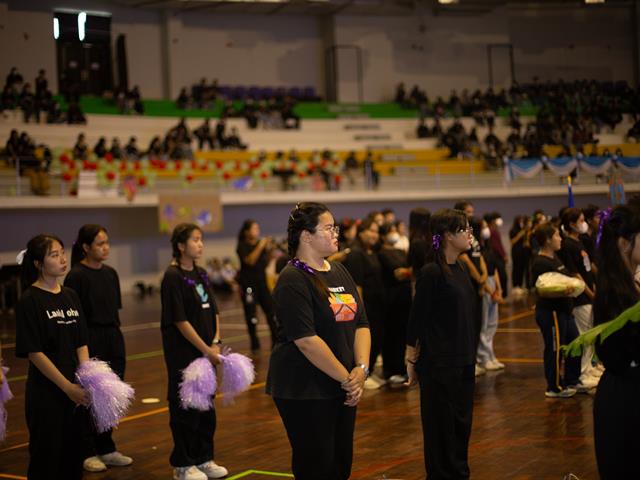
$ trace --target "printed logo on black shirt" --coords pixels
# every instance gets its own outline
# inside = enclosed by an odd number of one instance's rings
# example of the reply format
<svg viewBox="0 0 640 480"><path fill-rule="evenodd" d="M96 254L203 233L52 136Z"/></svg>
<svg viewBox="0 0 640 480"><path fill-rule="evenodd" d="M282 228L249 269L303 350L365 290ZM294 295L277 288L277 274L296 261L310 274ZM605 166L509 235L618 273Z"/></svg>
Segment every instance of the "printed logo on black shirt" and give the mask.
<svg viewBox="0 0 640 480"><path fill-rule="evenodd" d="M46 310L47 318L52 319L56 318L56 324L73 324L77 322L76 318L72 318L68 320L65 319L68 317L79 317L79 311L72 308L70 308L66 310L66 312L62 309L50 310Z"/></svg>
<svg viewBox="0 0 640 480"><path fill-rule="evenodd" d="M357 304L353 295L346 293L331 293L329 299L330 306L333 312L336 322L349 322L354 320L357 310Z"/></svg>
<svg viewBox="0 0 640 480"><path fill-rule="evenodd" d="M198 284L196 287L196 291L198 294L201 300L203 310L204 309L206 309L210 307L209 302L208 304L209 296L206 290L202 284Z"/></svg>

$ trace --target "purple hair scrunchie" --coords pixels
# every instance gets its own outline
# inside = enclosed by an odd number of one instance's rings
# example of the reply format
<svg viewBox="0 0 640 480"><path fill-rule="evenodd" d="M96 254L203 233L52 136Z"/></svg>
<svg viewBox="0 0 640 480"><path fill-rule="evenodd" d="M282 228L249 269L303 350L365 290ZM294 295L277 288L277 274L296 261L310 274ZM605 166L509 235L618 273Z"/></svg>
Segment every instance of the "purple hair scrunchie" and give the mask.
<svg viewBox="0 0 640 480"><path fill-rule="evenodd" d="M442 240L442 236L440 234L436 234L432 236L432 248L437 251L438 250L440 249L441 244Z"/></svg>
<svg viewBox="0 0 640 480"><path fill-rule="evenodd" d="M604 225L610 220L612 213L612 208L610 207L604 210L603 210L598 213L600 219L596 239L596 247L599 247L601 240Z"/></svg>

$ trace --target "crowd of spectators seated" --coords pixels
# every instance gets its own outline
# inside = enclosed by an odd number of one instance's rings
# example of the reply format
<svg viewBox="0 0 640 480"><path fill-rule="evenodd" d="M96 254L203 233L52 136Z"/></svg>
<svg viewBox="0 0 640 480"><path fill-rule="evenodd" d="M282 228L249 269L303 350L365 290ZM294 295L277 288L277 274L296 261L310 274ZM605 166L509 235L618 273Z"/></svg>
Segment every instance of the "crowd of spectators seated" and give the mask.
<svg viewBox="0 0 640 480"><path fill-rule="evenodd" d="M114 93L114 97L119 113L124 114L129 114L134 113L140 115L144 115L144 106L139 88L136 84L130 91L125 88L119 88Z"/></svg>
<svg viewBox="0 0 640 480"><path fill-rule="evenodd" d="M407 96L403 83L396 88L395 101L407 108L418 108L421 118L416 131L417 138L437 138L439 146L449 147L452 157L472 156L473 148L477 147L489 166L500 167L500 158L506 155L512 158L543 156L543 145L563 146L563 154L583 152L586 146L598 144L594 136L607 127L611 132L623 119L623 113L637 112L640 105L640 91L630 88L625 81L616 83L588 81L541 83L534 79L533 83L524 85L514 84L509 90L503 89L496 93L490 88L483 92L477 90L471 95L466 89L459 96L454 89L446 102L441 96L431 104L426 93L415 85ZM467 133L461 123L457 121L447 130L443 130L440 120L445 117L459 118L463 116L473 117L477 126L486 126L490 133L480 142L475 127ZM512 130L506 139L501 140L493 133L496 122L496 112L500 109L509 109L505 122ZM536 107L535 120L524 125L520 115L520 107L527 104ZM640 120L634 117L634 125L627 133L627 138L637 141L640 137ZM426 122L427 115L434 119L431 128Z"/></svg>
<svg viewBox="0 0 640 480"><path fill-rule="evenodd" d="M182 88L176 102L177 107L181 109L197 108L202 109L213 109L216 105L216 100L220 99L224 101L221 118L245 118L249 128L278 129L297 129L300 125L300 118L294 111L295 104L301 97L292 95L300 89L292 89L288 92L283 89L260 89L256 87L248 89L240 88L236 90L228 87L219 87L216 79L209 86L204 78L197 84L192 86L190 92L186 88Z"/></svg>
<svg viewBox="0 0 640 480"><path fill-rule="evenodd" d="M81 124L86 123L86 119L76 99L69 100L67 112L63 112L59 103L49 89L45 70L41 69L34 81L35 91L29 82L25 82L23 77L14 66L7 75L0 99L0 110L3 114L7 110L21 109L25 123L33 121L37 123L41 121L54 124L58 123Z"/></svg>

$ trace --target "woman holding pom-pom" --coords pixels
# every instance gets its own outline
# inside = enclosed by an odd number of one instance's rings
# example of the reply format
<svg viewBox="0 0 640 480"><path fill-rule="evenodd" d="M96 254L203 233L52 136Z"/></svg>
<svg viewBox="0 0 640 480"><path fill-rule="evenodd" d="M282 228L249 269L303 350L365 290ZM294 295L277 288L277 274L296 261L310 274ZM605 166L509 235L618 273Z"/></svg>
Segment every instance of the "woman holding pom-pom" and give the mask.
<svg viewBox="0 0 640 480"><path fill-rule="evenodd" d="M109 239L106 229L99 225L87 224L80 227L72 252L72 268L65 280L65 286L72 288L80 298L87 321L88 333L88 344L90 356L108 363L122 380L124 374L126 361L124 339L120 329L119 310L122 306L119 279L116 271L105 263L110 252ZM101 433L94 432L92 436L93 441L89 442L84 465L87 471L97 472L106 470L108 466L125 466L131 464L133 460L117 451L112 436L112 430Z"/></svg>
<svg viewBox="0 0 640 480"><path fill-rule="evenodd" d="M278 325L278 340L271 355L266 391L271 394L285 426L292 449L292 469L297 480L347 480L351 474L356 407L362 396L364 383L367 376L371 339L364 307L355 283L345 268L340 263L324 260L338 250L338 232L331 212L323 204L309 202L299 204L291 211L288 223L288 249L292 259L280 276L273 294Z"/></svg>
<svg viewBox="0 0 640 480"><path fill-rule="evenodd" d="M29 433L29 457L28 476L29 480L52 479L82 479L84 428L87 422L86 409L77 407L89 405L88 394L73 381L78 364L88 361L87 332L80 300L74 291L59 284L57 279L66 273L67 261L62 240L52 235L39 235L29 240L26 250L19 255L18 261L22 266L21 278L26 288L18 304L16 314L16 356L29 358L29 369L25 397L26 420Z"/></svg>
<svg viewBox="0 0 640 480"><path fill-rule="evenodd" d="M181 404L179 385L182 379L182 372L193 361L204 356L214 365L220 364L219 316L206 271L195 264L203 252L203 242L202 231L197 225L185 223L175 227L171 237L173 260L165 272L161 287L162 318L161 323L164 355L168 373L168 394L170 422L174 444L170 459L174 480L206 480L210 478L221 478L227 475L228 470L214 462L214 436L216 425L216 416L212 398L211 410L203 411L191 408L185 410Z"/></svg>

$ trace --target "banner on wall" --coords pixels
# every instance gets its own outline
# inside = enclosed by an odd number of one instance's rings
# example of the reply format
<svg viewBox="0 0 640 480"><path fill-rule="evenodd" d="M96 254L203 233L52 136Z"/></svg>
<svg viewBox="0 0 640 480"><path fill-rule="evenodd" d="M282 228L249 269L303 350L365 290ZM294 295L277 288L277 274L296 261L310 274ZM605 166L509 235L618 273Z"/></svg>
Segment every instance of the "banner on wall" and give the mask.
<svg viewBox="0 0 640 480"><path fill-rule="evenodd" d="M601 175L608 174L613 167L617 167L624 172L634 175L640 175L640 157L561 157L550 159L543 157L544 158L522 159L504 159L504 168L505 180L508 183L519 177L524 178L532 178L536 176L546 167L559 177L565 177L570 175L572 171L576 170L595 175Z"/></svg>
<svg viewBox="0 0 640 480"><path fill-rule="evenodd" d="M200 227L203 232L218 232L223 230L223 217L221 201L219 194L188 194L164 194L159 196L158 209L158 219L159 231L162 233L170 233L179 223L194 223Z"/></svg>

